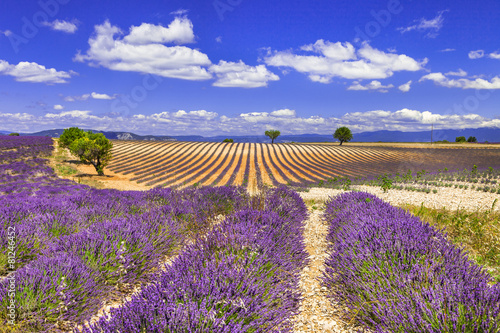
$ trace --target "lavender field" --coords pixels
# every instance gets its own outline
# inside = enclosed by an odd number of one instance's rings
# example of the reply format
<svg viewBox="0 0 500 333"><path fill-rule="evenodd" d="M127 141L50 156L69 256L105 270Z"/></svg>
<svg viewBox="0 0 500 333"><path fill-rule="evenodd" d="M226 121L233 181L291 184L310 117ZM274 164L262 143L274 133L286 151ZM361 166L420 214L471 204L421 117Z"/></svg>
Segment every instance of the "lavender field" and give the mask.
<svg viewBox="0 0 500 333"><path fill-rule="evenodd" d="M182 189L158 188L146 191L99 190L58 178L48 165L47 158L53 152L52 139L43 137L0 137L0 332L294 332L292 317L298 313L302 296L299 286L300 274L309 262L303 231L308 212L304 202L297 193L286 187L267 188L257 195L250 197L245 188L233 186L213 187L190 187ZM320 280L332 302L341 302L360 331L383 332L500 332L500 287L483 268L469 259L466 253L448 241L443 233L421 220L366 193L349 192L331 199L326 203L323 217L329 225L329 247L325 273ZM102 308L110 304L116 305L103 314Z"/></svg>

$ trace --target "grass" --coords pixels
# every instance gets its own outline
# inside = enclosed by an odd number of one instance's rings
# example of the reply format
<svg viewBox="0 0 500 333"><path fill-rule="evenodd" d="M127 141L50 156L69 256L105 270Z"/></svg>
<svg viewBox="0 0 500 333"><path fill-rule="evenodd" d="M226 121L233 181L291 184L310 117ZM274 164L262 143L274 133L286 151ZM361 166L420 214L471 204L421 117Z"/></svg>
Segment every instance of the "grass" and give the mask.
<svg viewBox="0 0 500 333"><path fill-rule="evenodd" d="M318 209L323 211L325 208L325 200L317 199L304 199L304 202L309 211L314 210L318 210Z"/></svg>
<svg viewBox="0 0 500 333"><path fill-rule="evenodd" d="M483 266L489 271L495 281L499 284L500 280L500 212L493 212L496 200L490 210L470 212L460 210L454 211L443 209L433 209L422 206L407 205L401 206L403 208L424 221L442 230L447 234L449 240L458 246L463 247L469 254L470 259Z"/></svg>
<svg viewBox="0 0 500 333"><path fill-rule="evenodd" d="M68 161L74 159L67 150L59 147L56 140L54 140L54 149L53 154L49 158L50 163L49 164L53 169L57 176L64 178L71 179L77 183L90 186L101 190L104 186L100 181L92 179L91 177L86 177L82 176L77 168Z"/></svg>

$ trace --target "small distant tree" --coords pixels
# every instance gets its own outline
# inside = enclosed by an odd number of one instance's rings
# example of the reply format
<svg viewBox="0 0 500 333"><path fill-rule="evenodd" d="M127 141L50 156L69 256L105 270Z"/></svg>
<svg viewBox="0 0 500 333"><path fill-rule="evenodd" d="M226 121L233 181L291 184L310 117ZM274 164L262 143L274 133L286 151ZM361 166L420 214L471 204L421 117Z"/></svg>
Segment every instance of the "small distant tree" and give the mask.
<svg viewBox="0 0 500 333"><path fill-rule="evenodd" d="M227 138L223 140L223 142L227 142L232 143L234 142L233 139L232 139Z"/></svg>
<svg viewBox="0 0 500 333"><path fill-rule="evenodd" d="M265 131L265 135L269 137L272 141L272 145L273 144L275 139L279 137L280 133L280 131L276 130L267 130L269 131Z"/></svg>
<svg viewBox="0 0 500 333"><path fill-rule="evenodd" d="M349 128L348 128L344 126L344 127L337 128L334 134L333 135L334 138L339 140L340 142L340 144L341 146L343 142L350 142L348 141L352 140L353 136Z"/></svg>
<svg viewBox="0 0 500 333"><path fill-rule="evenodd" d="M112 144L102 133L93 133L91 130L86 132L77 128L69 128L71 129L66 129L59 139L60 146L68 148L72 154L78 157L82 163L93 165L99 176L104 176L104 167L107 166L112 156L111 154Z"/></svg>
<svg viewBox="0 0 500 333"><path fill-rule="evenodd" d="M466 138L463 136L458 136L460 137L456 137L455 142L459 143L466 142Z"/></svg>
<svg viewBox="0 0 500 333"><path fill-rule="evenodd" d="M9 136L20 136L20 134L18 133L10 133Z"/></svg>
<svg viewBox="0 0 500 333"><path fill-rule="evenodd" d="M468 140L467 138L467 142L477 142L477 138L472 136L469 136Z"/></svg>

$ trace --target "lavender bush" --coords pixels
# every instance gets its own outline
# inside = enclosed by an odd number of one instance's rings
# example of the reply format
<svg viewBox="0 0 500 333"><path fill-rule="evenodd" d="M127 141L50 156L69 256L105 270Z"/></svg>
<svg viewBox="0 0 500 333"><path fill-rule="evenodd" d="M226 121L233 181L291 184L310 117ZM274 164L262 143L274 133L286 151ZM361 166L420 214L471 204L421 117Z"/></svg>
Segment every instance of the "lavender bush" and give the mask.
<svg viewBox="0 0 500 333"><path fill-rule="evenodd" d="M306 215L306 208L299 196L284 188L270 190L264 198L265 210L244 209L231 215L205 237L200 238L186 249L154 282L122 307L113 309L110 318L103 318L97 323L83 330L86 332L261 332L291 332L290 316L297 312L300 297L297 286L300 272L308 260L302 236L303 221ZM291 214L283 214L287 208L294 208Z"/></svg>
<svg viewBox="0 0 500 333"><path fill-rule="evenodd" d="M500 331L500 285L492 285L491 276L481 267L469 260L466 253L449 242L444 235L434 228L402 210L391 206L371 194L350 192L329 200L326 205L325 218L330 224L328 239L331 244L329 250L330 255L325 264L326 268L322 283L328 288L330 297L347 305L351 319L369 327L376 332L496 332Z"/></svg>

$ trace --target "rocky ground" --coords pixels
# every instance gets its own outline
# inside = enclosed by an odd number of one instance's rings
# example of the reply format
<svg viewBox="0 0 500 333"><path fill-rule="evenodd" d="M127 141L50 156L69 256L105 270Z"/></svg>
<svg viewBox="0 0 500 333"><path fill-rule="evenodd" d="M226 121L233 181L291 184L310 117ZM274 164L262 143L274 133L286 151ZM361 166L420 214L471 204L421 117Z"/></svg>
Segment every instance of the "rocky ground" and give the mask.
<svg viewBox="0 0 500 333"><path fill-rule="evenodd" d="M352 332L353 328L347 322L342 319L342 309L340 305L332 303L326 296L326 288L321 286L319 279L321 277L324 267L324 261L327 256L326 250L327 248L326 236L328 231L328 226L321 217L322 213L320 210L312 210L305 226L306 249L309 253L310 262L304 269L301 275L300 287L303 297L303 299L299 309L300 313L292 319L294 323L294 331L298 333L307 332L318 332L333 333Z"/></svg>
<svg viewBox="0 0 500 333"><path fill-rule="evenodd" d="M413 192L404 190L389 189L385 194L380 187L367 186L364 185L360 186L351 186L351 190L357 190L371 193L388 202L393 205L400 206L407 204L416 205L418 206L422 204L426 207L439 209L445 207L449 210L455 210L459 209L469 211L486 210L491 208L496 198L500 202L500 195L495 193L483 192L470 189L460 189L440 187L436 188L438 192L434 193ZM341 190L322 188L312 188L307 192L301 192L300 195L306 202L314 202L320 204L326 201L329 197L337 195L345 191ZM500 203L495 205L495 210L500 210Z"/></svg>

